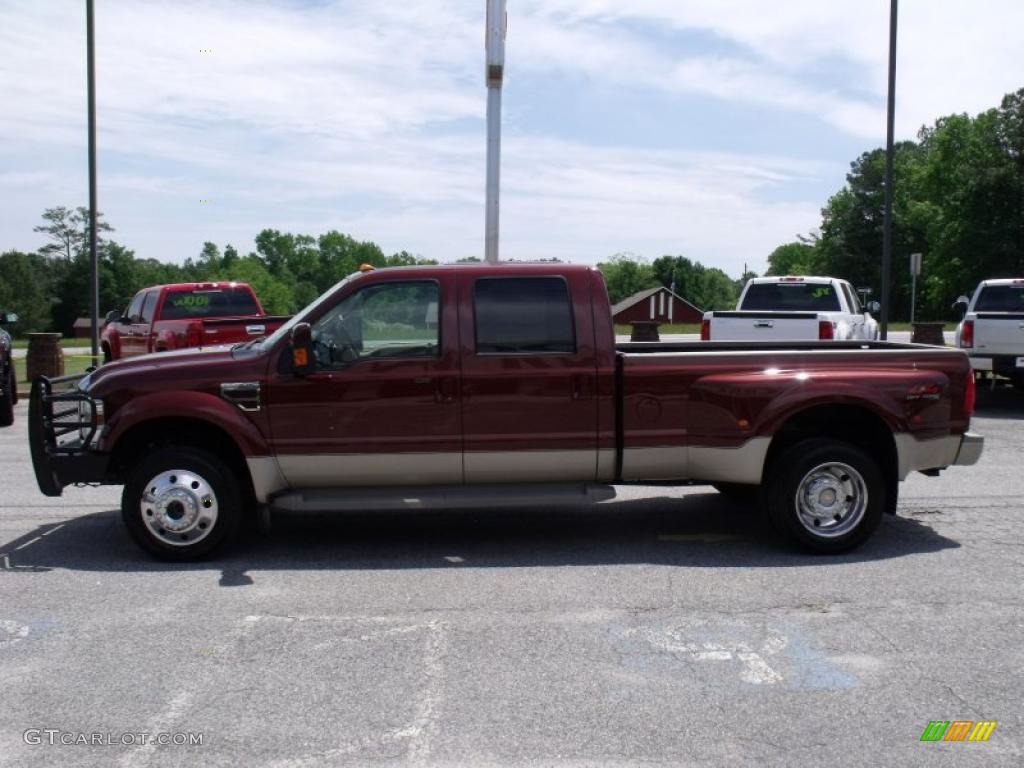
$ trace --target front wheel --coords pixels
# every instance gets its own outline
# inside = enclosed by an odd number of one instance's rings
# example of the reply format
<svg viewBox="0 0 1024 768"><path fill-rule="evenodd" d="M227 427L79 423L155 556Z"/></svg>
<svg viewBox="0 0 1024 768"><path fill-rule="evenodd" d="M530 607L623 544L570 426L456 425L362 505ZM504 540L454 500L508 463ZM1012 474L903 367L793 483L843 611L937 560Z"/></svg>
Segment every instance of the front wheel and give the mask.
<svg viewBox="0 0 1024 768"><path fill-rule="evenodd" d="M161 560L186 561L202 558L228 542L237 531L242 515L243 496L238 478L219 457L199 449L175 447L157 449L144 459L131 471L122 496L122 516L130 534L141 547Z"/></svg>
<svg viewBox="0 0 1024 768"><path fill-rule="evenodd" d="M837 553L851 550L866 540L877 527L887 504L887 485L883 473L874 460L861 448L842 441L816 438L802 441L788 448L776 458L769 470L764 496L766 510L775 528L784 536L807 550L822 553Z"/></svg>

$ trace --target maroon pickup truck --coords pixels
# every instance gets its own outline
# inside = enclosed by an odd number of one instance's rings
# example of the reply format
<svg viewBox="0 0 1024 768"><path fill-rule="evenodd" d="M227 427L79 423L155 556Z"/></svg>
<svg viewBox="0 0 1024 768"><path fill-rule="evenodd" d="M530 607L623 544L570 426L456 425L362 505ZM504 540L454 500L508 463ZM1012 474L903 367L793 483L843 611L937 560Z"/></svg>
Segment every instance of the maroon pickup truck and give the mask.
<svg viewBox="0 0 1024 768"><path fill-rule="evenodd" d="M40 490L51 497L72 483L123 484L122 517L136 541L159 558L185 560L205 555L230 539L249 511L265 524L271 510L312 511L572 503L612 497L615 484L705 482L727 493L755 494L781 533L809 550L838 553L861 543L896 506L898 482L915 470L934 475L951 464L974 464L984 441L968 431L975 386L963 351L870 341L776 343L720 342L616 344L607 293L600 271L583 266L463 265L380 269L349 276L267 339L204 353L186 350L102 367L84 378L39 379L33 387L29 414L32 457Z"/></svg>
<svg viewBox="0 0 1024 768"><path fill-rule="evenodd" d="M134 297L124 313L113 311L108 313L102 335L101 346L105 362L157 352L162 352L189 347L200 347L235 343L270 334L289 318L267 316L249 284L237 282L206 282L155 286L141 290Z"/></svg>

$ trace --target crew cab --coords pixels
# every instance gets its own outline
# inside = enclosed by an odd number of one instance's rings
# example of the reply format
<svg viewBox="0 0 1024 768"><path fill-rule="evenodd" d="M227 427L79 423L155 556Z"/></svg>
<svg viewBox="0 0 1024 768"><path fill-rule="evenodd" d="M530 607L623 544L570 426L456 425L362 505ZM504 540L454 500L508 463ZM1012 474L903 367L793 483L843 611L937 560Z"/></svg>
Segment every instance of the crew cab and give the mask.
<svg viewBox="0 0 1024 768"><path fill-rule="evenodd" d="M0 312L0 427L10 426L14 420L13 406L17 403L18 399L15 370L13 360L13 346L11 337L2 326L15 324L18 320L17 314L6 312Z"/></svg>
<svg viewBox="0 0 1024 768"><path fill-rule="evenodd" d="M786 340L873 340L878 338L878 324L860 304L856 291L849 282L831 277L786 276L755 278L748 280L737 303L736 311L715 311L704 313L701 330L701 340L781 341ZM877 311L877 304L871 302L871 308Z"/></svg>
<svg viewBox="0 0 1024 768"><path fill-rule="evenodd" d="M961 295L953 305L962 317L955 334L955 345L968 353L973 369L985 376L1000 376L1008 378L1018 389L1024 389L1024 278L984 280L978 285L970 299Z"/></svg>
<svg viewBox="0 0 1024 768"><path fill-rule="evenodd" d="M616 344L606 287L600 271L583 265L495 265L404 266L360 272L346 278L266 339L198 352L187 349L103 366L83 378L37 379L30 400L30 446L40 491L53 497L73 483L123 484L122 516L135 541L158 557L180 561L205 555L232 537L249 509L266 526L272 510L296 512L562 504L612 498L619 483L710 483L727 494L756 495L780 532L815 552L840 552L861 543L896 505L898 482L915 470L934 475L951 464L974 464L981 454L983 438L968 431L975 386L963 351L876 342Z"/></svg>
<svg viewBox="0 0 1024 768"><path fill-rule="evenodd" d="M156 352L162 352L189 347L199 347L239 342L271 334L288 318L267 316L249 284L238 282L204 282L175 284L149 287L138 292L123 313L115 310L107 314L102 334L101 346L105 362Z"/></svg>

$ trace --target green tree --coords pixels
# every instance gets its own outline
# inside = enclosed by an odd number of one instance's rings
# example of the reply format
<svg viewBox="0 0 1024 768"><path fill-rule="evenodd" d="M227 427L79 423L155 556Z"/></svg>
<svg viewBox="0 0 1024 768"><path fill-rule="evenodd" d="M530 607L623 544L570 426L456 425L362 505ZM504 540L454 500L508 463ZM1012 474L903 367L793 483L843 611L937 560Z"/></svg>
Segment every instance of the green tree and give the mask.
<svg viewBox="0 0 1024 768"><path fill-rule="evenodd" d="M42 217L46 223L34 227L33 231L46 234L50 241L39 249L42 254L48 256L61 257L68 261L87 252L89 245L89 209L81 206L74 209L59 206L54 208L45 209ZM104 221L102 212L97 212L97 251L104 241L101 233L113 231L112 227Z"/></svg>
<svg viewBox="0 0 1024 768"><path fill-rule="evenodd" d="M41 254L10 251L0 254L0 311L13 311L19 315L19 323L11 329L18 334L49 330L51 322L50 316L52 300L51 271L46 259Z"/></svg>
<svg viewBox="0 0 1024 768"><path fill-rule="evenodd" d="M652 266L645 259L629 254L617 254L608 261L597 265L604 276L608 289L610 301L614 304L638 292L649 288L656 287L660 284Z"/></svg>
<svg viewBox="0 0 1024 768"><path fill-rule="evenodd" d="M772 276L797 275L818 275L822 269L820 253L814 244L801 241L795 241L777 247L768 257L768 269L765 275Z"/></svg>

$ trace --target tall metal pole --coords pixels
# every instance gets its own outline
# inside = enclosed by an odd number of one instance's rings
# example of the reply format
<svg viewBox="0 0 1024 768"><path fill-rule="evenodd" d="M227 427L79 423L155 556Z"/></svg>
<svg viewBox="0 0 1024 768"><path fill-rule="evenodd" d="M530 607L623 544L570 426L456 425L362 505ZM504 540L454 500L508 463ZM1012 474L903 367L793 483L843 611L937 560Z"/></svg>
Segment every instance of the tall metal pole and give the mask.
<svg viewBox="0 0 1024 768"><path fill-rule="evenodd" d="M91 263L91 346L94 363L99 353L99 289L97 243L96 119L95 88L95 52L93 0L86 0L87 18L87 69L88 91L88 153L89 175L89 244Z"/></svg>
<svg viewBox="0 0 1024 768"><path fill-rule="evenodd" d="M500 150L501 146L501 97L505 52L506 14L506 0L487 0L487 12L485 46L486 50L486 84L488 91L487 114L487 148L485 234L485 261L492 263L498 262L499 225Z"/></svg>
<svg viewBox="0 0 1024 768"><path fill-rule="evenodd" d="M892 227L894 144L895 88L897 35L898 0L891 0L888 78L887 129L885 177L885 203L883 235L882 282L881 318L880 338L885 341L887 337L890 300L891 265L892 259Z"/></svg>

